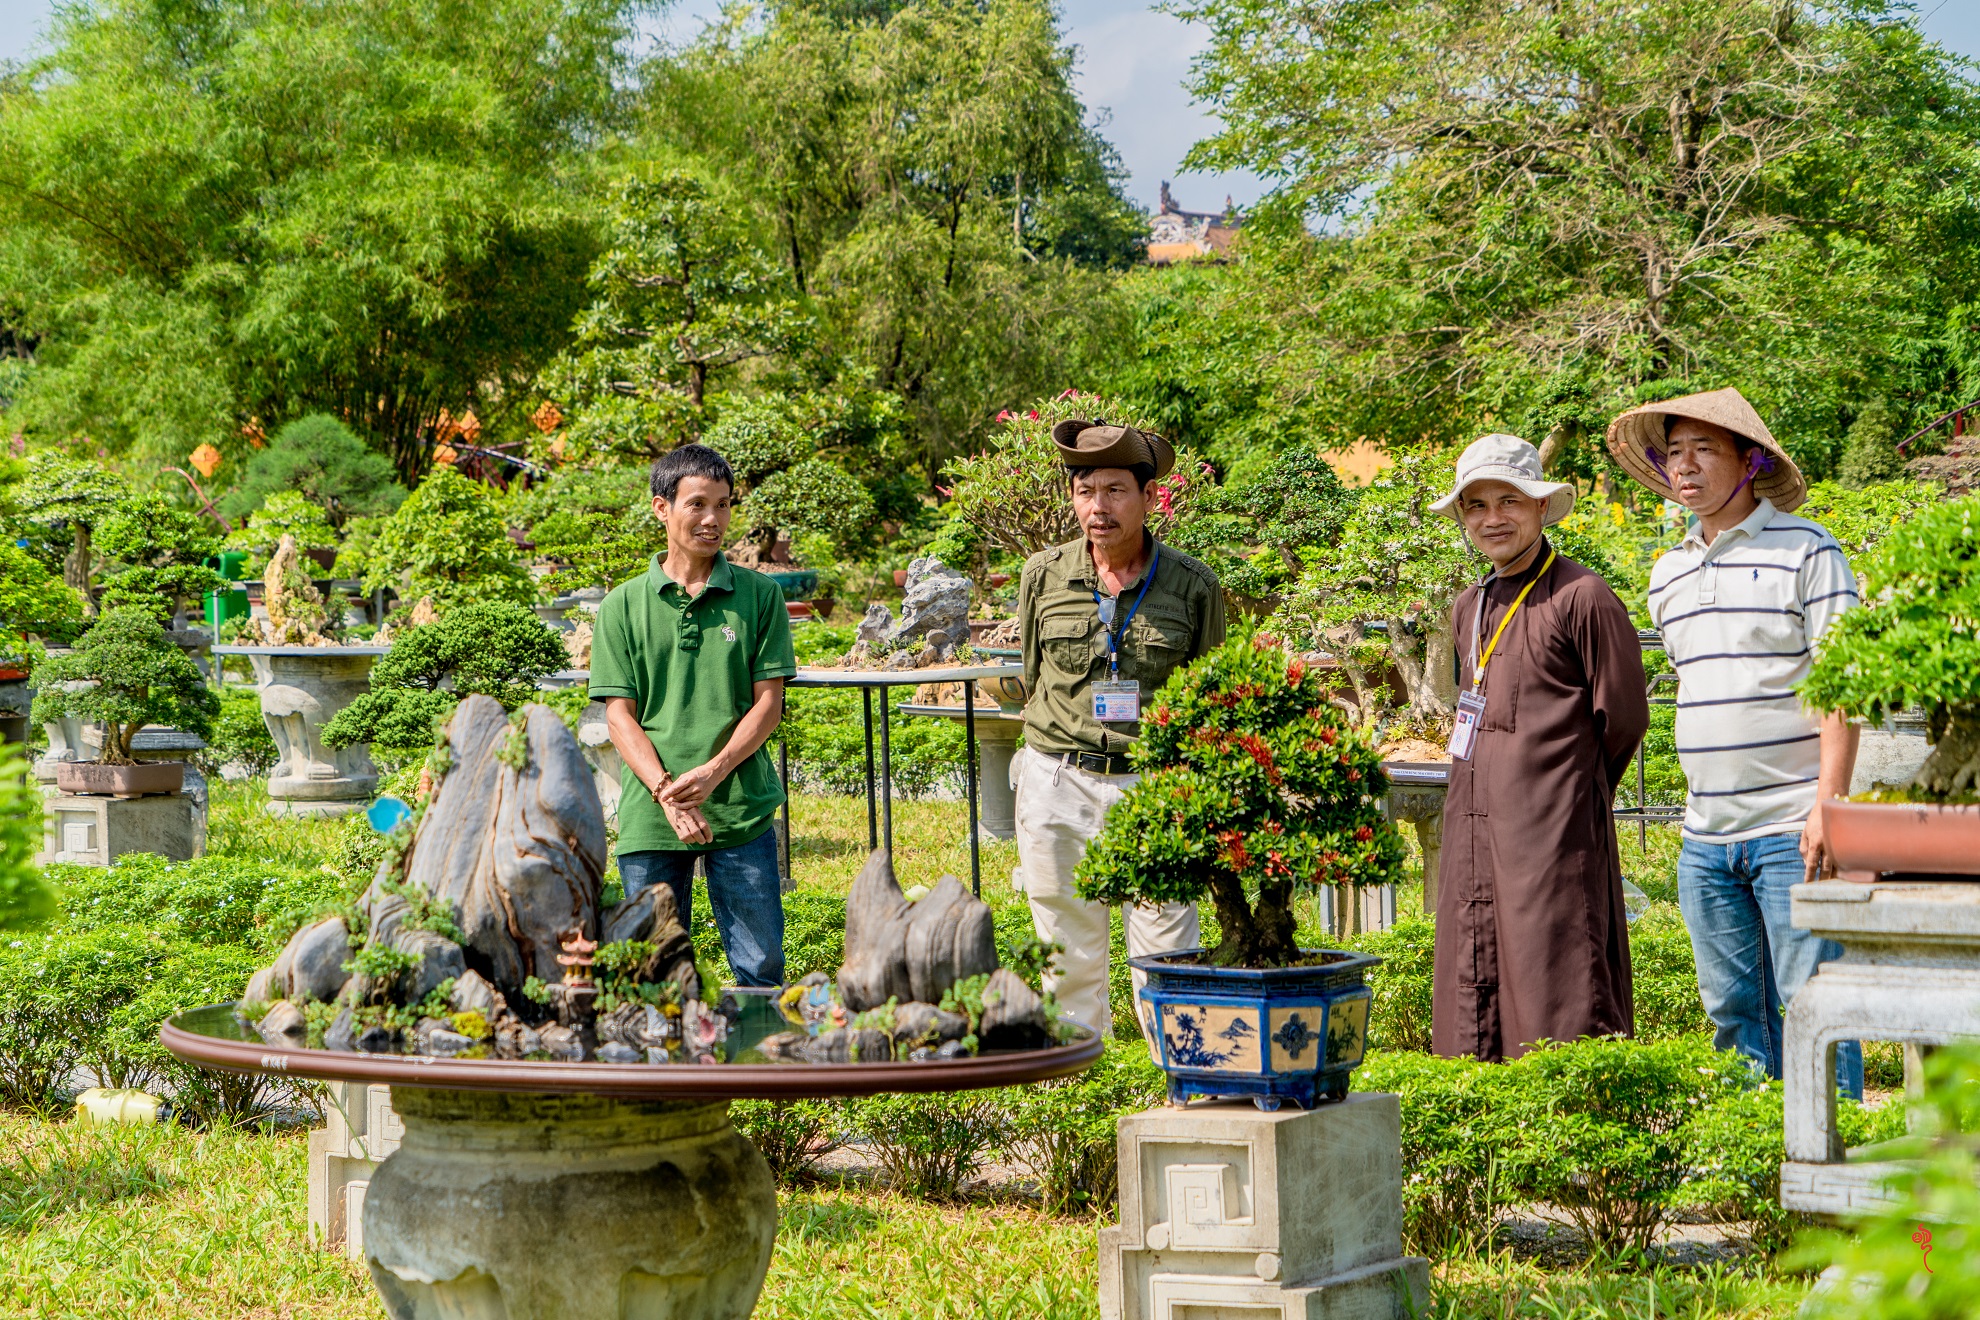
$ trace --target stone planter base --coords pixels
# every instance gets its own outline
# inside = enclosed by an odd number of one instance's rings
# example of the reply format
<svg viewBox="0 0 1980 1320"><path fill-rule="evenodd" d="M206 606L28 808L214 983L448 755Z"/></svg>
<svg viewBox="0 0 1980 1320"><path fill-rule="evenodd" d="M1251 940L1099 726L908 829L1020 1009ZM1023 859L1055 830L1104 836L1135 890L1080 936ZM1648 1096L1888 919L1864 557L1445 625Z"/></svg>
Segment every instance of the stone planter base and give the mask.
<svg viewBox="0 0 1980 1320"><path fill-rule="evenodd" d="M332 750L321 743L321 728L368 688L368 673L386 647L294 647L224 646L215 649L217 657L246 656L255 671L263 717L279 752L268 778L268 814L279 817L336 817L362 811L375 796L378 776L364 744Z"/></svg>
<svg viewBox="0 0 1980 1320"><path fill-rule="evenodd" d="M1247 1106L1220 1104L1131 1115L1119 1121L1120 1226L1099 1231L1100 1310L1103 1320L1391 1320L1428 1313L1427 1262L1403 1255L1398 1097L1388 1094L1362 1094L1313 1112L1262 1114Z"/></svg>
<svg viewBox="0 0 1980 1320"><path fill-rule="evenodd" d="M205 837L205 818L188 795L173 794L131 798L100 796L59 795L45 800L46 841L38 862L107 866L125 852L155 853L180 862L202 855Z"/></svg>
<svg viewBox="0 0 1980 1320"><path fill-rule="evenodd" d="M347 1082L327 1082L326 1127L309 1132L308 1181L308 1221L312 1243L323 1250L339 1250L356 1262L364 1260L363 1205L369 1182L383 1160L398 1148L405 1128L390 1104L390 1088Z"/></svg>
<svg viewBox="0 0 1980 1320"><path fill-rule="evenodd" d="M370 1178L363 1202L363 1254L392 1320L744 1320L752 1311L768 1267L777 1218L775 1185L761 1155L730 1126L726 1102L636 1103L586 1096L555 1097L395 1088L391 1099L405 1126L401 1143Z"/></svg>

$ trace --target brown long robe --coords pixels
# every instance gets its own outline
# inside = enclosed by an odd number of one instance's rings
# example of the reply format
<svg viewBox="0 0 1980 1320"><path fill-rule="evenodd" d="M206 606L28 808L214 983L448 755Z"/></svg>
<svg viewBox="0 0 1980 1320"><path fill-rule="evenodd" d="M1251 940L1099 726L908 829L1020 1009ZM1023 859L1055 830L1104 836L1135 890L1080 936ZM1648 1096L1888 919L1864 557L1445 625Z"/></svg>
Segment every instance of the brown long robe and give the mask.
<svg viewBox="0 0 1980 1320"><path fill-rule="evenodd" d="M1437 1054L1494 1060L1520 1056L1534 1041L1634 1032L1627 930L1612 806L1615 791L1648 725L1648 702L1639 642L1626 609L1599 574L1559 556L1522 604L1486 668L1486 704L1470 760L1453 762L1445 808L1438 898L1433 999L1433 1049ZM1487 583L1480 653L1521 588L1538 574L1550 551L1543 546L1525 573ZM1480 588L1474 585L1459 596L1452 609L1463 691L1472 687L1470 641Z"/></svg>

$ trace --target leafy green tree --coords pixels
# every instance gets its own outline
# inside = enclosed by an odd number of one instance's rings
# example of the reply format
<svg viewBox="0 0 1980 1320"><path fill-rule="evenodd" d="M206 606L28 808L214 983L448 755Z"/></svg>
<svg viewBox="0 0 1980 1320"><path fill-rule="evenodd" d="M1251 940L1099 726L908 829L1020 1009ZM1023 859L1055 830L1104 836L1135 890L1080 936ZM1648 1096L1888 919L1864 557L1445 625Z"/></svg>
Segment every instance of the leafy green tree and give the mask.
<svg viewBox="0 0 1980 1320"><path fill-rule="evenodd" d="M167 638L150 612L138 606L108 609L71 652L43 658L32 671L36 693L30 717L38 723L73 716L104 725L103 764L132 764L131 741L146 724L156 723L205 737L210 731L220 703L186 653Z"/></svg>
<svg viewBox="0 0 1980 1320"><path fill-rule="evenodd" d="M128 498L100 523L96 543L106 558L120 566L104 580L103 603L106 608L133 606L150 610L162 623L172 620L191 603L196 605L204 594L224 586L224 579L201 562L217 553L222 539L205 517L173 507L156 494L144 494Z"/></svg>
<svg viewBox="0 0 1980 1320"><path fill-rule="evenodd" d="M626 119L634 0L532 0L438 8L402 0L356 5L270 5L231 0L195 5L109 0L56 14L48 53L0 89L0 151L10 183L0 196L0 296L8 331L37 345L9 417L32 436L86 430L113 451L172 463L201 440L241 456L243 420L324 411L363 421L408 481L427 463L426 432L443 408L497 424L566 341L597 241L587 175L592 151Z"/></svg>
<svg viewBox="0 0 1980 1320"><path fill-rule="evenodd" d="M569 661L561 637L524 606L504 601L467 604L446 614L438 622L404 632L370 671L370 688L324 726L323 739L331 748L372 742L388 753L404 754L435 745L437 727L466 695L488 694L510 711L539 698L535 680L566 667Z"/></svg>
<svg viewBox="0 0 1980 1320"><path fill-rule="evenodd" d="M1308 562L1331 554L1357 499L1328 464L1308 448L1286 450L1250 479L1202 489L1192 505L1189 517L1178 524L1170 538L1178 548L1205 561L1216 571L1225 591L1269 612L1286 585L1301 576Z"/></svg>
<svg viewBox="0 0 1980 1320"><path fill-rule="evenodd" d="M319 412L282 426L266 447L251 454L241 484L220 501L221 511L235 521L247 516L278 493L294 493L319 509L333 526L340 527L352 516L388 513L404 500L406 491L395 479L390 461L372 449L336 417Z"/></svg>
<svg viewBox="0 0 1980 1320"><path fill-rule="evenodd" d="M1073 58L1044 0L919 0L876 6L820 5L781 0L752 22L725 20L652 75L650 140L694 153L747 200L794 289L810 298L822 330L800 368L837 384L871 384L902 399L924 475L981 440L995 411L1064 386L1068 370L1111 332L1107 270L1135 262L1144 223L1119 191L1120 168L1111 151L1089 127L1071 84Z"/></svg>
<svg viewBox="0 0 1980 1320"><path fill-rule="evenodd" d="M780 400L754 399L737 404L707 433L707 443L726 457L736 474L741 501L737 528L767 558L781 535L823 537L838 551L869 534L876 506L864 486L835 463L819 455L814 440L792 418Z"/></svg>
<svg viewBox="0 0 1980 1320"><path fill-rule="evenodd" d="M1195 0L1180 12L1211 29L1191 90L1217 108L1223 127L1188 157L1198 168L1250 168L1282 181L1249 226L1242 274L1254 307L1276 327L1275 388L1284 396L1324 400L1329 442L1363 436L1458 440L1540 406L1558 371L1578 373L1610 415L1643 380L1716 377L1739 384L1812 472L1827 470L1856 403L1897 386L1936 388L1916 350L1975 297L1980 226L1971 208L1944 205L1972 170L1980 96L1955 59L1920 36L1906 6L1884 0L1837 6L1793 0L1581 0L1539 5L1442 0Z"/></svg>
<svg viewBox="0 0 1980 1320"><path fill-rule="evenodd" d="M19 519L44 540L49 558L61 568L65 584L88 595L96 560L92 544L94 528L113 512L130 491L125 481L98 463L73 460L45 450L31 455L24 479L12 494ZM85 608L94 613L94 605L85 598Z"/></svg>
<svg viewBox="0 0 1980 1320"><path fill-rule="evenodd" d="M1897 452L1896 445L1903 436L1901 419L1889 400L1878 398L1866 405L1849 427L1837 476L1842 485L1857 491L1881 483L1902 480L1905 475L1905 458Z"/></svg>
<svg viewBox="0 0 1980 1320"><path fill-rule="evenodd" d="M530 602L536 593L488 489L447 466L436 467L379 530L365 557L364 590L395 588L408 605L428 596L442 613L454 606L486 601Z"/></svg>
<svg viewBox="0 0 1980 1320"><path fill-rule="evenodd" d="M611 587L644 570L653 555L664 551L664 530L653 516L646 472L636 467L565 467L555 472L549 480L524 489L512 488L504 512L509 525L522 531L538 558L550 560L554 566L541 583L544 594L554 596L578 587L596 586Z"/></svg>
<svg viewBox="0 0 1980 1320"><path fill-rule="evenodd" d="M43 633L82 618L82 596L26 551L9 542L0 542L0 661L19 657L21 639L31 633Z"/></svg>
<svg viewBox="0 0 1980 1320"><path fill-rule="evenodd" d="M1395 461L1361 493L1332 551L1314 556L1267 626L1274 634L1333 653L1351 681L1364 714L1373 717L1389 705L1384 671L1392 664L1404 682L1402 719L1416 725L1439 726L1451 717L1456 700L1450 608L1457 595L1477 576L1477 564L1458 526L1428 509L1455 481L1455 455L1414 447L1395 450Z"/></svg>
<svg viewBox="0 0 1980 1320"><path fill-rule="evenodd" d="M592 267L589 281L596 297L577 319L577 344L550 376L551 388L569 403L568 443L587 455L652 456L699 435L711 389L723 373L751 360L791 350L807 330L807 320L786 278L754 244L745 216L692 175L679 170L658 170L622 180L614 190L610 244Z"/></svg>
<svg viewBox="0 0 1980 1320"><path fill-rule="evenodd" d="M0 932L28 927L54 913L54 896L33 860L43 845L43 800L24 759L13 747L0 749Z"/></svg>
<svg viewBox="0 0 1980 1320"><path fill-rule="evenodd" d="M1866 557L1883 539L1943 498L1945 489L1934 482L1915 481L1907 478L1850 489L1844 482L1824 481L1812 484L1805 502L1795 514L1819 523L1841 543L1859 577L1866 569Z"/></svg>

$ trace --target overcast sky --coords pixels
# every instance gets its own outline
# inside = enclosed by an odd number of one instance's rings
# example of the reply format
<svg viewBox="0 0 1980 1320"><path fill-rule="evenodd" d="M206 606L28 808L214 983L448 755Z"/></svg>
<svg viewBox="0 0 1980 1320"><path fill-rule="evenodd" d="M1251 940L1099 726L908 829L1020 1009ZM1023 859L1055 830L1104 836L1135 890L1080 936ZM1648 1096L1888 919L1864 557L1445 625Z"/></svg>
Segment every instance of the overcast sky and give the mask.
<svg viewBox="0 0 1980 1320"><path fill-rule="evenodd" d="M1211 117L1190 102L1181 85L1191 59L1204 45L1203 32L1133 0L1061 0L1068 35L1081 49L1078 89L1090 111L1105 117L1105 135L1118 148L1131 176L1131 195L1152 209L1161 181L1171 178L1178 203L1190 210L1217 210L1228 193L1242 206L1256 200L1265 185L1249 175L1180 176L1176 169L1189 146L1211 128ZM1980 59L1980 0L1917 0L1926 32L1960 53ZM22 57L39 40L52 0L0 0L0 59ZM675 38L692 34L702 14L715 12L720 0L678 0L660 27Z"/></svg>

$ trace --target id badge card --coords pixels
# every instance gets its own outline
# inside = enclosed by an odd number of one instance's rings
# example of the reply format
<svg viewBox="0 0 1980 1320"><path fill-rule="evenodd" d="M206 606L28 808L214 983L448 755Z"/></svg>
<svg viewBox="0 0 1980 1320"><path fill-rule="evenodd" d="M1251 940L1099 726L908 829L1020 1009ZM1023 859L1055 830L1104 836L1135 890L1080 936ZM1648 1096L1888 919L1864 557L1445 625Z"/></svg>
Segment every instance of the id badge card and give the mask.
<svg viewBox="0 0 1980 1320"><path fill-rule="evenodd" d="M1452 735L1447 750L1454 760L1470 760L1480 722L1486 706L1486 698L1474 691L1463 691L1458 695L1457 712Z"/></svg>
<svg viewBox="0 0 1980 1320"><path fill-rule="evenodd" d="M1093 718L1099 722L1137 722L1140 717L1140 689L1136 681L1101 681L1092 684Z"/></svg>

